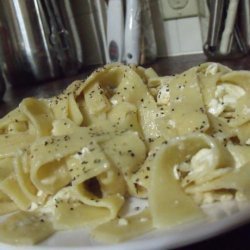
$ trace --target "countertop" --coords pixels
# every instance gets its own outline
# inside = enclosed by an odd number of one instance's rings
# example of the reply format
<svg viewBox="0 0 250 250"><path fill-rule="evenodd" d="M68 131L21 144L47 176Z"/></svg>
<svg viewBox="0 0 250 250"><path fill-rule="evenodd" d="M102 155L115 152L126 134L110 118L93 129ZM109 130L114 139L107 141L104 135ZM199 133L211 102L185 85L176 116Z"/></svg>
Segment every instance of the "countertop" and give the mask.
<svg viewBox="0 0 250 250"><path fill-rule="evenodd" d="M40 97L49 97L59 93L69 84L74 80L79 79L85 79L86 77L95 67L91 67L78 74L77 75L61 79L57 79L46 83L15 87L7 86L7 90L2 101L0 101L0 117L1 117L17 106L22 99L29 96ZM186 250L190 249L194 250L203 249L209 250L230 249L250 249L250 243L249 239L250 235L250 223L218 236L183 248L179 248L179 250ZM155 62L144 67L152 67L161 75L170 75L179 73L193 66L209 61L203 54L199 54L195 55L191 55L171 57L159 59ZM219 62L233 69L239 70L240 69L250 70L250 57L246 57L230 60L220 60Z"/></svg>

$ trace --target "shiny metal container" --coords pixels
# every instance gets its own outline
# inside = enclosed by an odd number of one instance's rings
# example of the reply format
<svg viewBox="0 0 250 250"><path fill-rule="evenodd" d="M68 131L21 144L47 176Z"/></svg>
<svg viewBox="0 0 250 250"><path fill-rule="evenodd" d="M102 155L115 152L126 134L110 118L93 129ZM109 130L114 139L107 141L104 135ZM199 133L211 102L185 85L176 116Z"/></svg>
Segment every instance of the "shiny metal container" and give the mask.
<svg viewBox="0 0 250 250"><path fill-rule="evenodd" d="M67 75L75 74L82 66L83 61L82 56L82 50L69 0L0 0L0 43L3 52L0 59L2 66L2 71L6 79L10 84L14 85L31 84L56 78Z"/></svg>

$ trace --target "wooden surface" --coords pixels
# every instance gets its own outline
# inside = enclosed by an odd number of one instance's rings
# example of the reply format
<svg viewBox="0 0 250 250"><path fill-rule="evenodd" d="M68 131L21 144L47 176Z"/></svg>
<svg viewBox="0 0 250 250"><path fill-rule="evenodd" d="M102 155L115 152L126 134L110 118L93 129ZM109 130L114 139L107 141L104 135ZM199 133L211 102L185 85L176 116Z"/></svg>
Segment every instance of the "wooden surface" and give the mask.
<svg viewBox="0 0 250 250"><path fill-rule="evenodd" d="M16 107L22 99L29 96L40 97L49 97L59 93L69 84L74 80L79 79L84 79L94 68L85 71L77 75L63 79L59 79L46 83L36 84L29 86L14 87L8 86L3 101L0 101L0 118L12 109ZM250 249L250 223L241 227L208 240L197 243L187 247L179 248L179 250L204 250L239 249ZM209 61L203 54L199 55L195 55L172 57L157 60L157 61L150 65L145 65L153 67L160 75L170 75L179 73L193 66ZM250 57L245 57L237 59L220 61L222 63L234 69L241 69L250 70Z"/></svg>

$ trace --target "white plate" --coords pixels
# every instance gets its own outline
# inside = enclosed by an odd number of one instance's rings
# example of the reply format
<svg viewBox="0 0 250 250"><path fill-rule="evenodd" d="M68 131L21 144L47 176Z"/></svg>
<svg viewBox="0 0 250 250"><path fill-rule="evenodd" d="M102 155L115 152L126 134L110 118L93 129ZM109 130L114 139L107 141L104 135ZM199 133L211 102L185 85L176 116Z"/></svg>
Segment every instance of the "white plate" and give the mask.
<svg viewBox="0 0 250 250"><path fill-rule="evenodd" d="M18 246L18 247L0 244L0 250L49 250L53 249L64 250L119 250L129 250L133 249L134 250L141 249L146 250L174 248L179 247L203 240L214 236L232 229L244 223L250 222L250 215L249 211L250 205L249 203L240 203L230 201L211 205L203 206L204 211L208 215L206 220L194 223L190 223L169 229L159 230L155 230L138 238L123 243L111 245L102 245L94 241L89 236L87 231L83 229L77 230L59 232L54 235L39 245L27 247Z"/></svg>

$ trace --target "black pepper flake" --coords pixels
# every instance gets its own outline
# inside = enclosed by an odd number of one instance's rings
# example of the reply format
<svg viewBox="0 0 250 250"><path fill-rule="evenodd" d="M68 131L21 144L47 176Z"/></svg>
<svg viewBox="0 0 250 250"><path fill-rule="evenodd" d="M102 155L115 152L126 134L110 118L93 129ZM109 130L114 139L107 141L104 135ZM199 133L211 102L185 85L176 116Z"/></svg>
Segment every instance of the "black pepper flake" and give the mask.
<svg viewBox="0 0 250 250"><path fill-rule="evenodd" d="M40 219L40 223L41 221L43 224L44 220L45 219Z"/></svg>
<svg viewBox="0 0 250 250"><path fill-rule="evenodd" d="M67 141L71 138L67 135L65 137L64 135L64 140Z"/></svg>
<svg viewBox="0 0 250 250"><path fill-rule="evenodd" d="M204 109L204 108L201 107L200 110L203 114L205 112Z"/></svg>

